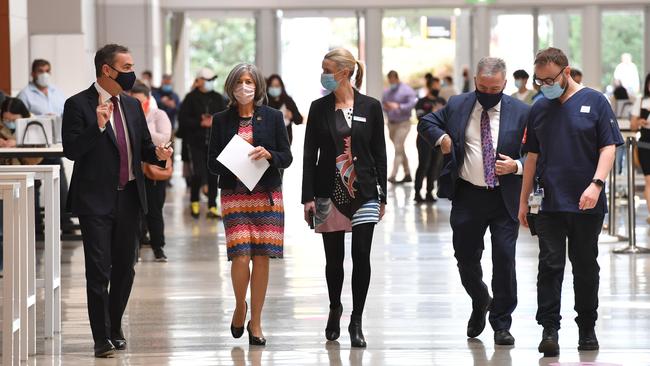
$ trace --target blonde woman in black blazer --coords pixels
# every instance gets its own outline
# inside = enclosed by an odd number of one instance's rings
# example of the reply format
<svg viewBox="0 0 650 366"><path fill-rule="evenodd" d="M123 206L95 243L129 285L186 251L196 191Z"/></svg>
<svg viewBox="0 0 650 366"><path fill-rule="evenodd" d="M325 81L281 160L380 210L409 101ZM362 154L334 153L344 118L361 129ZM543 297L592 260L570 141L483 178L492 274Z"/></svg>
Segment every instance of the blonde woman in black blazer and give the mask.
<svg viewBox="0 0 650 366"><path fill-rule="evenodd" d="M335 341L340 335L340 319L343 309L340 299L343 281L344 241L345 232L352 232L352 247L353 269L352 280L353 308L349 329L352 347L366 347L361 321L370 279L370 252L374 227L383 215L386 198L386 157L383 116L380 101L359 93L363 76L363 66L346 49L335 49L327 54L322 62L323 72L320 83L330 94L313 102L310 109L306 131L304 150L302 199L306 221L314 224L316 233L322 233L326 258L326 274L330 303L330 311L326 331L326 339ZM356 90L350 81L354 74Z"/></svg>

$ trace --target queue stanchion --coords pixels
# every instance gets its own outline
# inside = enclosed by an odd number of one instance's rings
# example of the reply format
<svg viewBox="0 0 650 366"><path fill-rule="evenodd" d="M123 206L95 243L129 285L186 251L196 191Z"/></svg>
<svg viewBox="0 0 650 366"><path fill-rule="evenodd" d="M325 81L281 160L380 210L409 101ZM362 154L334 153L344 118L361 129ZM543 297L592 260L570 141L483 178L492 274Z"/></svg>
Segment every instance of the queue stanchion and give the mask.
<svg viewBox="0 0 650 366"><path fill-rule="evenodd" d="M599 235L599 243L614 243L627 240L627 238L617 234L616 221L616 159L614 165L610 172L608 180L608 186L609 190L608 203L609 209L608 216L607 229L607 233Z"/></svg>
<svg viewBox="0 0 650 366"><path fill-rule="evenodd" d="M614 250L613 252L617 254L639 254L650 253L650 249L639 247L636 244L635 222L636 218L635 205L635 178L634 155L634 151L636 144L636 138L632 136L628 136L626 143L626 156L628 200L628 246L626 247Z"/></svg>

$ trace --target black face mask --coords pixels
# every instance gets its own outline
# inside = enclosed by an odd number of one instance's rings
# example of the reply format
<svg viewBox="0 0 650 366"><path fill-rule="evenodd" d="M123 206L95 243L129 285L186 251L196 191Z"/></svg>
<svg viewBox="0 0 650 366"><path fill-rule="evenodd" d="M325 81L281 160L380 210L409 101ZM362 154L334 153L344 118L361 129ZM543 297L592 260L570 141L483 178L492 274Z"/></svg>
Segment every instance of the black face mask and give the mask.
<svg viewBox="0 0 650 366"><path fill-rule="evenodd" d="M128 72L122 72L116 69L112 65L107 65L114 70L118 72L118 76L115 78L113 80L119 84L123 91L127 91L131 90L137 78L134 71ZM109 77L110 79L110 74Z"/></svg>
<svg viewBox="0 0 650 366"><path fill-rule="evenodd" d="M492 108L498 104L501 100L503 95L503 90L495 94L481 92L476 88L475 93L478 101L484 109L484 110L488 110Z"/></svg>
<svg viewBox="0 0 650 366"><path fill-rule="evenodd" d="M440 90L438 89L433 88L429 90L431 91L430 92L432 96L436 97L440 96L439 95Z"/></svg>

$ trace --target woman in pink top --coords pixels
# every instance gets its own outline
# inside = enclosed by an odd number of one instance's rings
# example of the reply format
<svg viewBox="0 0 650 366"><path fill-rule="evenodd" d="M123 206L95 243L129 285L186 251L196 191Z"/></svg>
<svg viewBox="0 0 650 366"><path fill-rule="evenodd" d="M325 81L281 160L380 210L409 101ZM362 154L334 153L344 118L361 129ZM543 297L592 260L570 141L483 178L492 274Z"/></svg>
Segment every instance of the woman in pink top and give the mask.
<svg viewBox="0 0 650 366"><path fill-rule="evenodd" d="M163 207L165 200L167 181L156 181L145 177L145 185L147 198L148 210L146 216L146 225L149 230L151 240L151 244L156 262L167 262L167 258L163 249L165 245L164 231ZM129 93L141 102L145 115L149 131L153 142L156 146L167 143L171 138L172 130L172 126L168 116L164 111L149 106L150 89L142 83L136 83Z"/></svg>

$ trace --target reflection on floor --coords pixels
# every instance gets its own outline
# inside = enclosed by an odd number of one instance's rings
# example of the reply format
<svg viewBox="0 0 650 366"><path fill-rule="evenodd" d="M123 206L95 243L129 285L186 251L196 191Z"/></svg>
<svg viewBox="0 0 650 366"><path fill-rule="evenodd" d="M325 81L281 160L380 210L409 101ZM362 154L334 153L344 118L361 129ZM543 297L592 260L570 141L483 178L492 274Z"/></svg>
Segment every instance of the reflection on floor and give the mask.
<svg viewBox="0 0 650 366"><path fill-rule="evenodd" d="M512 332L516 339L516 347L495 347L489 327L478 339L468 340L464 333L472 305L460 284L451 245L451 233L448 222L449 203L413 205L412 185L389 187L389 204L384 221L378 226L372 254L373 275L364 320L364 329L369 346L366 350L351 350L345 329L338 343L325 343L324 331L328 307L321 239L303 223L300 199L300 143L295 143L295 165L285 172L286 235L284 260L272 262L270 283L264 314L264 330L269 344L264 348L248 347L246 338L232 339L229 329L234 304L221 222L189 218L185 188L180 177L175 177L165 209L168 263L154 263L151 251L145 248L137 268L136 281L124 322L128 348L113 360L95 360L92 356L92 344L86 311L82 247L78 243L68 244L63 255L63 334L52 342L38 341L39 355L30 359L30 365L310 365L549 365L558 363L564 365L594 362L598 365L650 365L650 256L612 255L611 250L623 244L601 244L599 261L601 266L600 313L597 330L601 346L601 352L578 352L570 266L567 270L562 311L564 319L560 333L561 357L545 359L536 350L542 330L534 320L536 308L537 243L526 231L521 230L517 256L519 304L514 314ZM347 324L351 302L349 279L351 272L349 248L343 301L346 312L342 321L343 329ZM648 246L644 211L638 222L639 245ZM491 274L490 246L486 245L484 270L488 282ZM62 353L56 356L42 355L51 348Z"/></svg>

